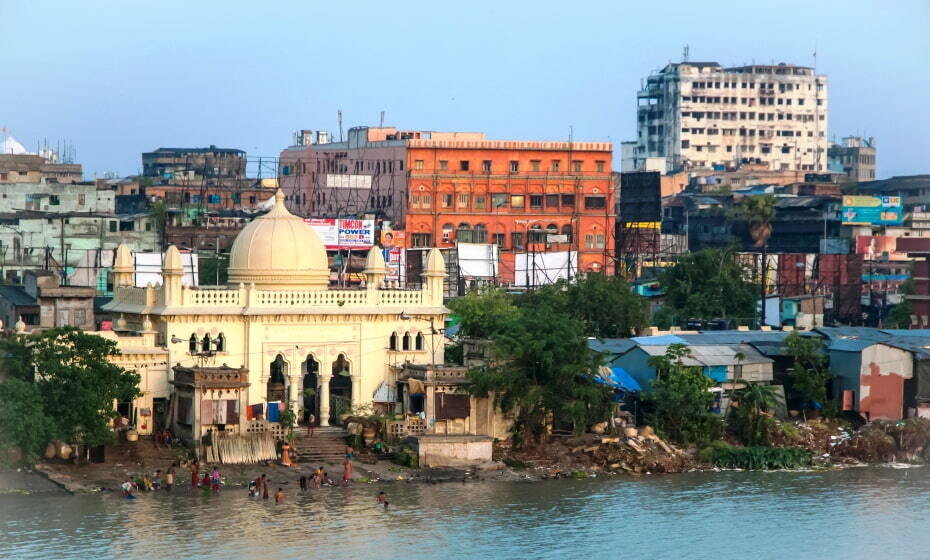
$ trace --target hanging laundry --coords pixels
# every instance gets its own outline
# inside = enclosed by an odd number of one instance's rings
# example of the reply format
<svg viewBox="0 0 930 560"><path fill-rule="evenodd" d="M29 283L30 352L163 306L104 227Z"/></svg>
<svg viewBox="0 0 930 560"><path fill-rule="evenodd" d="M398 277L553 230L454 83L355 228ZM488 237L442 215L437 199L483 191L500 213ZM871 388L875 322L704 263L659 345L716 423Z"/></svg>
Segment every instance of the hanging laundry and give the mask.
<svg viewBox="0 0 930 560"><path fill-rule="evenodd" d="M251 405L252 416L256 419L264 417L264 404L257 404Z"/></svg>
<svg viewBox="0 0 930 560"><path fill-rule="evenodd" d="M279 409L280 402L268 402L268 413L267 418L269 422L279 422L279 417L280 407Z"/></svg>
<svg viewBox="0 0 930 560"><path fill-rule="evenodd" d="M201 404L200 416L201 424L214 424L213 400L206 399L202 399Z"/></svg>
<svg viewBox="0 0 930 560"><path fill-rule="evenodd" d="M215 400L214 403L214 414L215 424L227 424L227 405L225 400Z"/></svg>
<svg viewBox="0 0 930 560"><path fill-rule="evenodd" d="M235 399L231 399L226 401L227 407L227 424L231 424L234 425L239 424L239 401Z"/></svg>

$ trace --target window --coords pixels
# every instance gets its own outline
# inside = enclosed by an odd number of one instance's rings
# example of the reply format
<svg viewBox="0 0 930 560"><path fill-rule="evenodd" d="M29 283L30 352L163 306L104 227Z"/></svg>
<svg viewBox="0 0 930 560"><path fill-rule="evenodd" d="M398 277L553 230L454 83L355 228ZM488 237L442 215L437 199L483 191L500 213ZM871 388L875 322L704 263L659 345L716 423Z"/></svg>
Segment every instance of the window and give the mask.
<svg viewBox="0 0 930 560"><path fill-rule="evenodd" d="M415 338L415 347L414 345L415 350L423 350L424 348L424 338L422 334L423 333L417 333L416 337Z"/></svg>
<svg viewBox="0 0 930 560"><path fill-rule="evenodd" d="M389 338L389 349L392 350L397 350L397 333L391 333L390 337Z"/></svg>
<svg viewBox="0 0 930 560"><path fill-rule="evenodd" d="M511 195L511 207L516 209L520 209L524 208L525 204L525 195Z"/></svg>
<svg viewBox="0 0 930 560"><path fill-rule="evenodd" d="M530 163L531 171L537 172L540 171L541 165L541 161L539 160L531 160Z"/></svg>
<svg viewBox="0 0 930 560"><path fill-rule="evenodd" d="M423 164L424 164L423 160L415 160L414 165L415 170L423 170Z"/></svg>
<svg viewBox="0 0 930 560"><path fill-rule="evenodd" d="M152 231L152 224L150 221L146 221L145 224L145 231Z"/></svg>
<svg viewBox="0 0 930 560"><path fill-rule="evenodd" d="M605 170L605 162L603 161L596 161L596 171L599 172L604 172Z"/></svg>
<svg viewBox="0 0 930 560"><path fill-rule="evenodd" d="M284 167L283 165L282 174L285 176L289 176L290 174L290 167L286 165Z"/></svg>
<svg viewBox="0 0 930 560"><path fill-rule="evenodd" d="M49 202L52 205L60 205L60 199L58 195L50 195Z"/></svg>
<svg viewBox="0 0 930 560"><path fill-rule="evenodd" d="M494 243L500 248L505 248L505 233L495 233L493 239Z"/></svg>
<svg viewBox="0 0 930 560"><path fill-rule="evenodd" d="M511 244L514 249L522 249L524 246L524 232L511 232Z"/></svg>
<svg viewBox="0 0 930 560"><path fill-rule="evenodd" d="M575 195L571 194L562 194L561 197L562 207L575 207Z"/></svg>
<svg viewBox="0 0 930 560"><path fill-rule="evenodd" d="M604 234L596 234L595 237L595 248L605 248L605 244L606 238Z"/></svg>
<svg viewBox="0 0 930 560"><path fill-rule="evenodd" d="M469 169L469 161L467 160L464 160L460 161L460 170L463 171L468 171Z"/></svg>
<svg viewBox="0 0 930 560"><path fill-rule="evenodd" d="M81 326L85 323L86 319L86 310L82 309L74 309L73 312L73 318L74 326Z"/></svg>
<svg viewBox="0 0 930 560"><path fill-rule="evenodd" d="M196 334L191 334L189 341L189 353L193 354L197 352L198 348L198 340Z"/></svg>
<svg viewBox="0 0 930 560"><path fill-rule="evenodd" d="M443 225L442 232L442 241L446 243L451 242L454 226L448 223Z"/></svg>
<svg viewBox="0 0 930 560"><path fill-rule="evenodd" d="M546 206L550 208L554 208L559 206L559 194L550 194L545 196L545 202Z"/></svg>
<svg viewBox="0 0 930 560"><path fill-rule="evenodd" d="M431 206L431 195L425 194L426 195L422 195L421 202L421 207L424 208L430 208Z"/></svg>
<svg viewBox="0 0 930 560"><path fill-rule="evenodd" d="M559 172L560 170L560 160L552 160L551 163L551 171L554 172Z"/></svg>
<svg viewBox="0 0 930 560"><path fill-rule="evenodd" d="M507 207L507 203L508 199L507 194L501 193L495 193L491 195L492 208L503 208Z"/></svg>
<svg viewBox="0 0 930 560"><path fill-rule="evenodd" d="M593 249L594 247L594 235L590 234L586 234L588 235L585 235L585 248L588 249Z"/></svg>
<svg viewBox="0 0 930 560"><path fill-rule="evenodd" d="M487 197L483 195L476 195L474 199L474 209L486 209L487 203Z"/></svg>
<svg viewBox="0 0 930 560"><path fill-rule="evenodd" d="M216 340L215 350L218 352L226 352L226 341L224 333L220 333Z"/></svg>
<svg viewBox="0 0 930 560"><path fill-rule="evenodd" d="M519 162L517 161L510 161L510 173L518 173L519 171Z"/></svg>
<svg viewBox="0 0 930 560"><path fill-rule="evenodd" d="M543 195L530 195L530 208L543 208Z"/></svg>
<svg viewBox="0 0 930 560"><path fill-rule="evenodd" d="M491 172L491 164L492 164L491 160L483 160L482 165L482 169L483 173L490 174Z"/></svg>
<svg viewBox="0 0 930 560"><path fill-rule="evenodd" d="M112 232L117 232L118 230L118 225L117 221L115 221L111 220L110 222L109 220L109 231Z"/></svg>
<svg viewBox="0 0 930 560"><path fill-rule="evenodd" d="M135 225L133 221L120 221L119 224L119 231L134 231L134 227Z"/></svg>
<svg viewBox="0 0 930 560"><path fill-rule="evenodd" d="M546 233L538 224L531 226L528 232L528 242L531 244L538 244L546 242Z"/></svg>
<svg viewBox="0 0 930 560"><path fill-rule="evenodd" d="M578 173L582 171L582 161L577 160L573 160L572 163L573 172Z"/></svg>
<svg viewBox="0 0 930 560"><path fill-rule="evenodd" d="M402 350L410 350L411 346L411 338L409 333L405 333L402 339Z"/></svg>
<svg viewBox="0 0 930 560"><path fill-rule="evenodd" d="M440 160L439 163L439 169L442 170L447 170L448 168L448 161L444 160Z"/></svg>
<svg viewBox="0 0 930 560"><path fill-rule="evenodd" d="M420 197L417 195L412 195L411 198L411 207L414 208L419 208L420 202Z"/></svg>
<svg viewBox="0 0 930 560"><path fill-rule="evenodd" d="M449 193L444 193L446 194L442 194L442 207L447 208L452 207L453 203L453 194Z"/></svg>
<svg viewBox="0 0 930 560"><path fill-rule="evenodd" d="M585 199L585 209L602 209L606 208L606 198L602 196L586 196Z"/></svg>
<svg viewBox="0 0 930 560"><path fill-rule="evenodd" d="M568 243L572 242L572 236L573 232L572 230L572 226L568 224L567 224L562 227L562 234L566 236L567 240Z"/></svg>
<svg viewBox="0 0 930 560"><path fill-rule="evenodd" d="M412 243L413 247L430 247L432 244L431 238L431 234L427 233L414 233L412 236Z"/></svg>
<svg viewBox="0 0 930 560"><path fill-rule="evenodd" d="M201 342L201 352L210 352L211 346L211 340L209 334L205 334Z"/></svg>
<svg viewBox="0 0 930 560"><path fill-rule="evenodd" d="M681 148L686 149L690 147L690 141L687 139L681 141Z"/></svg>

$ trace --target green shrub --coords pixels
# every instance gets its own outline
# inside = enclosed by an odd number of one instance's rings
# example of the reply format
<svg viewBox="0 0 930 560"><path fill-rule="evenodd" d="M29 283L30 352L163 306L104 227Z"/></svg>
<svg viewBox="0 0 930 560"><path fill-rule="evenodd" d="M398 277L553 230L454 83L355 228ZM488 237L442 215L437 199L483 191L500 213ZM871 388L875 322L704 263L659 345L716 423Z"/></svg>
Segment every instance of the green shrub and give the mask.
<svg viewBox="0 0 930 560"><path fill-rule="evenodd" d="M524 462L517 459L509 458L503 458L502 462L508 467L513 469L522 470L527 468L527 464Z"/></svg>
<svg viewBox="0 0 930 560"><path fill-rule="evenodd" d="M736 468L750 470L794 469L810 466L812 459L812 453L805 449L792 447L788 448L774 448L758 446L748 447L734 447L721 442L707 447L700 452L699 458L723 468Z"/></svg>

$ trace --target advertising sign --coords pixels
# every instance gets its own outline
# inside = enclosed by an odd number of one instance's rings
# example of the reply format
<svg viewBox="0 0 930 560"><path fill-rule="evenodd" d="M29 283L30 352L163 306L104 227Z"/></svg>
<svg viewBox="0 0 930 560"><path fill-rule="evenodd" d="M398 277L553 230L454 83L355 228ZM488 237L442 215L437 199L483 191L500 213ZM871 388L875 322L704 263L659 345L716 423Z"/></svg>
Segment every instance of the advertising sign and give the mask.
<svg viewBox="0 0 930 560"><path fill-rule="evenodd" d="M896 250L896 246L897 238L892 236L856 236L856 254L862 255L866 261L904 261L909 260L906 253L901 253Z"/></svg>
<svg viewBox="0 0 930 560"><path fill-rule="evenodd" d="M903 199L898 196L878 196L844 195L841 213L843 225L902 225L904 216Z"/></svg>
<svg viewBox="0 0 930 560"><path fill-rule="evenodd" d="M336 219L320 219L312 218L305 220L316 232L327 249L333 250L344 249L369 249L374 243L374 220Z"/></svg>

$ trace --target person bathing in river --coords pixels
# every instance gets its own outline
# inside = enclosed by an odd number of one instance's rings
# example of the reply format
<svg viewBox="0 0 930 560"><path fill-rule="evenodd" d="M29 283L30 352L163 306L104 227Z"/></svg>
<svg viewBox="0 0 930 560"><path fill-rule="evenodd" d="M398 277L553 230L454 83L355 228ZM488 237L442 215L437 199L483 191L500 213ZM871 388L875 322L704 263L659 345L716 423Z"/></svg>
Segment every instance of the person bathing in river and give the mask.
<svg viewBox="0 0 930 560"><path fill-rule="evenodd" d="M174 479L176 472L175 464L172 464L168 469L166 473L165 480L165 487L167 491L171 491L173 487L174 483Z"/></svg>
<svg viewBox="0 0 930 560"><path fill-rule="evenodd" d="M352 476L353 467L350 458L344 459L343 482L343 486L348 487Z"/></svg>
<svg viewBox="0 0 930 560"><path fill-rule="evenodd" d="M275 494L275 500L276 504L278 504L283 503L285 495L282 488L280 486Z"/></svg>
<svg viewBox="0 0 930 560"><path fill-rule="evenodd" d="M199 468L199 463L194 462L191 467L191 482L192 488L196 488L200 485Z"/></svg>
<svg viewBox="0 0 930 560"><path fill-rule="evenodd" d="M221 481L221 476L218 467L214 466L210 477L211 483L211 487L214 494L219 493Z"/></svg>
<svg viewBox="0 0 930 560"><path fill-rule="evenodd" d="M378 495L377 500L378 504L385 504L387 500L386 496L384 491L380 491Z"/></svg>

